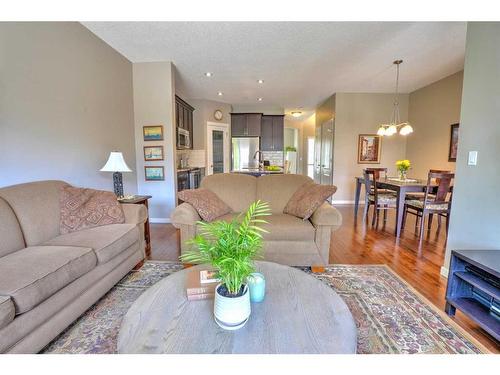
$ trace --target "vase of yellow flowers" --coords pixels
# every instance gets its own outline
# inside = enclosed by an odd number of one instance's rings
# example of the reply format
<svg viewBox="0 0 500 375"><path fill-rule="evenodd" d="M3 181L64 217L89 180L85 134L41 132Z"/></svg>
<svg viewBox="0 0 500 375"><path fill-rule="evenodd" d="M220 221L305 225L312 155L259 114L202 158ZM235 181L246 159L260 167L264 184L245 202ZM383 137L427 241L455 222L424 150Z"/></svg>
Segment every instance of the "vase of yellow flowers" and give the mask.
<svg viewBox="0 0 500 375"><path fill-rule="evenodd" d="M407 179L407 173L408 171L411 167L411 163L409 160L405 159L406 160L399 160L396 162L396 166L399 173L399 178L404 181Z"/></svg>

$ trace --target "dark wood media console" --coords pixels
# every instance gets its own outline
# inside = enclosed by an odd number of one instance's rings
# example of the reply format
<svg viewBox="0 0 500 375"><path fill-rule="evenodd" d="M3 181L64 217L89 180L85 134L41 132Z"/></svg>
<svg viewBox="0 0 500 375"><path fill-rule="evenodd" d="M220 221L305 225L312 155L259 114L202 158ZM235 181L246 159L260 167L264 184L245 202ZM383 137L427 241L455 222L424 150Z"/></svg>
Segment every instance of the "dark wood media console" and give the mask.
<svg viewBox="0 0 500 375"><path fill-rule="evenodd" d="M498 341L500 341L500 251L490 250L452 250L446 297L446 305L445 310L448 315L454 315L457 308L473 320L482 328Z"/></svg>

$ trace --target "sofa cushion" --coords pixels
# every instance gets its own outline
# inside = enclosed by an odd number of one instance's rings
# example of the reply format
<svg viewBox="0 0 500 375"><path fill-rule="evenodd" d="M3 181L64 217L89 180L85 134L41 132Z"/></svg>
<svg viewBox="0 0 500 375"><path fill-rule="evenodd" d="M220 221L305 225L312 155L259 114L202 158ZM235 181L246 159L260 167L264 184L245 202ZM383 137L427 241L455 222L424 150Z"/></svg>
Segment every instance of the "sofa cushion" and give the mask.
<svg viewBox="0 0 500 375"><path fill-rule="evenodd" d="M287 203L295 192L303 185L308 182L313 182L309 177L295 174L278 174L274 175L261 176L257 180L257 189L256 198L269 203L272 213L282 214Z"/></svg>
<svg viewBox="0 0 500 375"><path fill-rule="evenodd" d="M233 173L226 173L224 174L216 174L208 176L202 179L200 188L205 188L211 190L229 206L233 212L245 212L251 204L256 200L256 182L258 178L249 175Z"/></svg>
<svg viewBox="0 0 500 375"><path fill-rule="evenodd" d="M97 227L61 235L44 243L44 245L55 246L71 246L92 248L96 254L99 264L107 262L125 250L140 239L139 228L133 224L112 224L109 225Z"/></svg>
<svg viewBox="0 0 500 375"><path fill-rule="evenodd" d="M213 221L219 217L227 214L231 212L231 208L218 197L215 193L210 190L202 188L192 190L184 190L178 193L178 197L179 199L192 205L204 221L209 222Z"/></svg>
<svg viewBox="0 0 500 375"><path fill-rule="evenodd" d="M261 224L262 228L268 231L268 233L263 233L263 239L267 241L281 241L285 240L292 241L314 241L315 235L315 229L310 221L305 221L293 216L285 214L274 214L262 218L267 221L267 224ZM218 220L230 221L237 218L239 214L233 213L218 218Z"/></svg>
<svg viewBox="0 0 500 375"><path fill-rule="evenodd" d="M72 232L105 225L116 224L120 224L125 222L125 217L121 206L113 192L84 188L80 188L69 186L62 186L60 194L60 233L64 234Z"/></svg>
<svg viewBox="0 0 500 375"><path fill-rule="evenodd" d="M38 181L10 186L0 189L0 197L4 199L12 208L20 224L24 237L27 246L34 246L42 243L58 235L59 235L59 226L60 214L59 203L60 187L68 184L62 181Z"/></svg>
<svg viewBox="0 0 500 375"><path fill-rule="evenodd" d="M14 319L15 315L15 308L10 296L4 296L0 295L0 329L1 329L7 325Z"/></svg>
<svg viewBox="0 0 500 375"><path fill-rule="evenodd" d="M292 196L286 205L283 212L306 220L313 215L314 211L322 205L328 197L332 196L336 191L338 187L331 185L322 185L311 182L308 182L301 186Z"/></svg>
<svg viewBox="0 0 500 375"><path fill-rule="evenodd" d="M23 235L18 221L14 213L8 203L0 197L0 257L8 254L25 247Z"/></svg>
<svg viewBox="0 0 500 375"><path fill-rule="evenodd" d="M35 246L20 250L0 258L0 295L10 296L15 306L17 315L28 311L70 283L94 268L97 263L96 255L91 248L85 247L50 246Z"/></svg>

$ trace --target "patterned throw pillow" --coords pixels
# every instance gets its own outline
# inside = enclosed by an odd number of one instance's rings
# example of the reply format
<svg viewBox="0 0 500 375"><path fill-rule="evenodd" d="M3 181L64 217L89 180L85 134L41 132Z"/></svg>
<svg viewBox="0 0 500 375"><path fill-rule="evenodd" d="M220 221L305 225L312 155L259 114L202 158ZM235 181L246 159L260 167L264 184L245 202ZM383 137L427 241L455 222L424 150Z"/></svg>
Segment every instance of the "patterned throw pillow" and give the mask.
<svg viewBox="0 0 500 375"><path fill-rule="evenodd" d="M226 214L231 213L230 207L225 203L213 192L207 189L201 188L193 190L184 190L178 193L178 198L190 204L195 208L202 219L207 222L211 222L217 218Z"/></svg>
<svg viewBox="0 0 500 375"><path fill-rule="evenodd" d="M60 198L60 233L64 234L89 228L112 224L120 224L125 222L125 218L124 213L114 193L105 191L67 186L61 187Z"/></svg>
<svg viewBox="0 0 500 375"><path fill-rule="evenodd" d="M321 185L311 182L307 182L300 187L292 196L285 207L283 211L285 214L289 214L306 220L313 214L316 209L320 207L325 200L336 192L337 187L332 185Z"/></svg>

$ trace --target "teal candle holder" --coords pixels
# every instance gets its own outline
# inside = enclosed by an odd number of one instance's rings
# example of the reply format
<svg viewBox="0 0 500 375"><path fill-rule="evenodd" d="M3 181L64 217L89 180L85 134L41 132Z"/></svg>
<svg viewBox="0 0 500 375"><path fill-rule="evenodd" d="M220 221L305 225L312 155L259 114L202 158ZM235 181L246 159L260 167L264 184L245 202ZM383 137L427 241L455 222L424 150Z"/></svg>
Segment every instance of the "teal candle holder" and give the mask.
<svg viewBox="0 0 500 375"><path fill-rule="evenodd" d="M250 297L250 301L253 303L258 303L263 301L265 297L265 279L263 274L255 272L248 276L247 281L249 287Z"/></svg>

